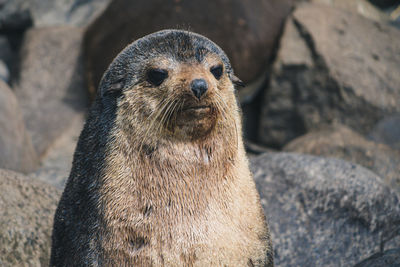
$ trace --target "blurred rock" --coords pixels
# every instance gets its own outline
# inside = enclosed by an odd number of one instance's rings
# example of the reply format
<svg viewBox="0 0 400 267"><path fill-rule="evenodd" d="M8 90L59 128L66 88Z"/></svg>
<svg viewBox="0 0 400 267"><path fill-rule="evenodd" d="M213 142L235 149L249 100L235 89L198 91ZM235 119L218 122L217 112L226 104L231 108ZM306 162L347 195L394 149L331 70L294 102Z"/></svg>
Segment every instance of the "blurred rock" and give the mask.
<svg viewBox="0 0 400 267"><path fill-rule="evenodd" d="M362 136L356 133L347 127L339 125L325 127L319 130L312 131L305 135L295 139L283 148L284 151L311 154L319 156L340 158L365 167L369 169L379 176L391 187L396 189L400 196L400 151L394 150L387 146L382 144L378 144L367 140Z"/></svg>
<svg viewBox="0 0 400 267"><path fill-rule="evenodd" d="M362 15L367 18L379 21L384 21L388 22L390 18L387 14L383 12L374 6L369 2L366 0L350 0L352 1L346 0L310 0L313 1L311 2L324 4L343 9L344 10L350 11Z"/></svg>
<svg viewBox="0 0 400 267"><path fill-rule="evenodd" d="M273 54L276 43L281 31L281 25L290 11L292 5L291 0L275 0L265 1L261 0L249 1L245 3L239 0L222 0L210 1L194 0L190 1L168 0L140 0L136 1L124 0L114 0L100 17L91 25L86 34L85 45L86 62L88 67L89 85L94 94L104 72L112 60L126 45L139 38L156 31L169 28L175 28L188 29L206 36L222 47L230 59L237 75L246 83L254 80L263 74L268 62Z"/></svg>
<svg viewBox="0 0 400 267"><path fill-rule="evenodd" d="M5 267L12 266L48 266L50 255L52 225L54 214L61 192L52 186L36 181L28 179L22 175L10 171L0 170L0 265Z"/></svg>
<svg viewBox="0 0 400 267"><path fill-rule="evenodd" d="M92 22L105 8L110 1L111 0L1 0L0 5L0 33L3 29L12 30L19 29L17 30L25 29L32 25L32 23L37 27L62 25L85 26Z"/></svg>
<svg viewBox="0 0 400 267"><path fill-rule="evenodd" d="M396 267L400 266L400 248L396 248L398 249L394 249L386 251L382 253L378 253L365 260L354 266L355 267Z"/></svg>
<svg viewBox="0 0 400 267"><path fill-rule="evenodd" d="M10 65L13 58L13 52L10 46L10 44L7 37L4 35L0 35L0 60L4 61L5 64Z"/></svg>
<svg viewBox="0 0 400 267"><path fill-rule="evenodd" d="M54 143L48 150L42 161L40 168L33 173L28 175L32 178L41 180L51 184L60 189L63 189L67 178L68 178L72 165L73 156L77 142L85 121L85 116L82 114L73 118L71 125Z"/></svg>
<svg viewBox="0 0 400 267"><path fill-rule="evenodd" d="M6 82L7 84L10 80L10 74L9 67L13 58L13 53L10 46L8 39L5 35L0 35L0 79Z"/></svg>
<svg viewBox="0 0 400 267"><path fill-rule="evenodd" d="M372 3L377 6L381 8L385 8L393 6L397 4L399 4L398 0L368 0Z"/></svg>
<svg viewBox="0 0 400 267"><path fill-rule="evenodd" d="M400 111L400 59L400 31L393 27L366 19L360 16L324 5L310 4L304 4L297 8L292 17L287 21L274 67L269 87L265 92L259 131L259 141L273 147L281 147L289 141L323 124L338 122L344 124L361 133L365 134L369 132L379 119Z"/></svg>
<svg viewBox="0 0 400 267"><path fill-rule="evenodd" d="M244 142L245 148L247 153L254 155L258 155L269 152L276 152L276 151L267 147L257 144L245 139Z"/></svg>
<svg viewBox="0 0 400 267"><path fill-rule="evenodd" d="M0 61L0 79L7 83L8 83L10 79L10 74L7 66L1 59Z"/></svg>
<svg viewBox="0 0 400 267"><path fill-rule="evenodd" d="M70 126L73 119L86 110L88 103L87 89L84 80L81 52L82 29L73 27L48 27L31 29L26 33L20 55L21 59L20 65L19 78L14 86L16 95L20 102L27 128L32 137L33 144L38 154L42 156L50 145Z"/></svg>
<svg viewBox="0 0 400 267"><path fill-rule="evenodd" d="M111 0L30 0L29 3L34 20L35 26L66 25L85 26L91 23L105 8L110 1Z"/></svg>
<svg viewBox="0 0 400 267"><path fill-rule="evenodd" d="M29 172L34 170L38 164L38 160L29 135L26 131L21 111L18 105L18 102L14 94L5 82L0 80L0 168L15 170L21 172Z"/></svg>
<svg viewBox="0 0 400 267"><path fill-rule="evenodd" d="M32 20L31 15L29 9L29 5L28 1L14 0L0 0L0 33L8 33L14 31L22 31L26 29L32 25Z"/></svg>
<svg viewBox="0 0 400 267"><path fill-rule="evenodd" d="M251 166L264 209L268 218L271 231L275 254L275 266L351 266L371 255L385 249L398 248L400 244L400 203L397 194L382 182L378 176L360 166L351 164L341 160L320 158L312 156L284 153L268 153L255 158L251 159Z"/></svg>
<svg viewBox="0 0 400 267"><path fill-rule="evenodd" d="M386 144L391 147L396 149L400 149L400 114L387 117L378 122L376 126L372 130L369 134L369 136L373 141Z"/></svg>

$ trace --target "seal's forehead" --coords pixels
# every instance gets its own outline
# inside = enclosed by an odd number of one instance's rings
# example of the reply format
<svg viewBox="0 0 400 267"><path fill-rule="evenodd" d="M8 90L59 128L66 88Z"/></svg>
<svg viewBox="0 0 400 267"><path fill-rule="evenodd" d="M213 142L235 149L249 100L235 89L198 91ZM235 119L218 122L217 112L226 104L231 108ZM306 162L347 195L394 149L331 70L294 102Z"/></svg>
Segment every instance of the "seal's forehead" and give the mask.
<svg viewBox="0 0 400 267"><path fill-rule="evenodd" d="M225 70L229 75L233 75L233 71L226 55L221 48L210 40L203 36L195 33L179 30L164 30L143 37L129 45L122 51L118 55L112 62L103 76L100 85L102 95L112 87L129 87L139 81L148 65L155 58L159 63L160 57L166 56L166 60L172 59L183 62L193 62L193 59L201 63L204 58L206 62L212 54L214 59L218 56L225 66Z"/></svg>
<svg viewBox="0 0 400 267"><path fill-rule="evenodd" d="M145 50L147 53L146 58L158 57L161 55L172 58L178 61L183 61L194 60L201 62L209 53L214 54L221 58L221 59L228 68L230 68L230 63L224 52L214 43L205 37L191 32L176 30L166 30L158 32L146 36L138 40L132 44L132 48L136 53L132 53L140 56Z"/></svg>

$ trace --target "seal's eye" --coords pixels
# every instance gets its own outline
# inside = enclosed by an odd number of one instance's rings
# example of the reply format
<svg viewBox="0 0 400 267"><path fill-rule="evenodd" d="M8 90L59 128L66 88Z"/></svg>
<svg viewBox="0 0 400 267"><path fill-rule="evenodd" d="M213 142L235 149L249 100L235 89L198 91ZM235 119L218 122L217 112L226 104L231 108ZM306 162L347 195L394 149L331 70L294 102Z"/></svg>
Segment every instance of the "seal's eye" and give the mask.
<svg viewBox="0 0 400 267"><path fill-rule="evenodd" d="M210 71L214 76L218 81L221 77L223 72L223 68L222 65L216 65L218 66L211 67Z"/></svg>
<svg viewBox="0 0 400 267"><path fill-rule="evenodd" d="M147 73L147 81L156 86L158 86L168 77L168 73L166 70L162 69L150 69Z"/></svg>

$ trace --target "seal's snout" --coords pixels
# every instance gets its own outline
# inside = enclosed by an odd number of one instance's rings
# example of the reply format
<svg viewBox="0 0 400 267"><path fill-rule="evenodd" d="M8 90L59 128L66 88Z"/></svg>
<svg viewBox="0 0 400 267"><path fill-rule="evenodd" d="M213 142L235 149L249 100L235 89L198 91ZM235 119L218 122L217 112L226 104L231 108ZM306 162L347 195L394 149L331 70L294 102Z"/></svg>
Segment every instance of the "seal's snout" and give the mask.
<svg viewBox="0 0 400 267"><path fill-rule="evenodd" d="M199 100L203 94L205 94L208 88L208 86L207 82L203 79L195 79L191 82L190 86L193 93Z"/></svg>

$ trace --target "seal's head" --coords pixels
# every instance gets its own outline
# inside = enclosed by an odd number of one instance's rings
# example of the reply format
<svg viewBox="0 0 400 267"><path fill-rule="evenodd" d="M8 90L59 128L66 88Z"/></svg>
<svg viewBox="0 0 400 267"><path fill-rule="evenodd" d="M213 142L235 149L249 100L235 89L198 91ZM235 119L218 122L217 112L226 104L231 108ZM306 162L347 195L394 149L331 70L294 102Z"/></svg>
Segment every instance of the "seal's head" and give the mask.
<svg viewBox="0 0 400 267"><path fill-rule="evenodd" d="M109 105L113 103L118 109L121 125L126 131L138 133L138 126L142 128L141 134L144 139L151 135L154 139L167 137L185 141L190 140L198 140L207 137L219 124L223 120L229 119L233 112L237 112L237 105L234 93L234 84L240 84L240 80L234 76L229 60L221 48L208 39L200 35L186 31L176 30L164 30L146 36L136 41L127 47L118 55L104 75L100 85L99 95Z"/></svg>

